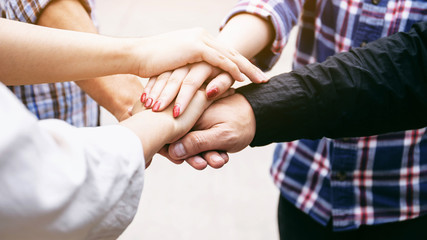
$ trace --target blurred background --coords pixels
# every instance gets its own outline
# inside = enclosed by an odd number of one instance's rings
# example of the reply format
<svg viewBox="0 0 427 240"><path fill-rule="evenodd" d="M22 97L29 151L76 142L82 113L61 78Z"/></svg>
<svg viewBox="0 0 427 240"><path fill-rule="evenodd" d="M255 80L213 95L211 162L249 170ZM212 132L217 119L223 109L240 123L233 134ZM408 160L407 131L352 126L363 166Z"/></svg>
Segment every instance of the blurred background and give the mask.
<svg viewBox="0 0 427 240"><path fill-rule="evenodd" d="M221 169L208 168L202 171L193 170L188 164L176 165L161 156L155 156L151 165L146 171L145 184L138 211L133 222L119 239L190 240L196 239L211 240L223 239L227 240L278 239L276 214L279 192L270 178L269 169L274 148L273 144L264 147L247 148L241 152L230 155L230 161ZM216 37L221 22L237 1L223 0L159 0L155 1L141 0L97 0L95 13L101 34L113 36L134 37L148 36L184 28L203 27ZM295 32L292 32L290 41L279 62L267 75L272 76L290 70L295 42ZM112 124L116 122L108 112L102 109L101 121L103 125ZM147 79L142 79L145 85Z"/></svg>

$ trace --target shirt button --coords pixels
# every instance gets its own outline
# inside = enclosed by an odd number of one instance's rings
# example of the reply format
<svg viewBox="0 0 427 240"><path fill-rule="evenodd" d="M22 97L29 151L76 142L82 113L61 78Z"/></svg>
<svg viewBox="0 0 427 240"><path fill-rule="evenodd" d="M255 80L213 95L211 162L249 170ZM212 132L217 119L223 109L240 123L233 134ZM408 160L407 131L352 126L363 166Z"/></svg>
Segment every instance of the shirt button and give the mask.
<svg viewBox="0 0 427 240"><path fill-rule="evenodd" d="M377 5L379 4L380 0L372 0L372 4Z"/></svg>
<svg viewBox="0 0 427 240"><path fill-rule="evenodd" d="M363 41L360 45L360 47L362 47L366 46L367 42Z"/></svg>
<svg viewBox="0 0 427 240"><path fill-rule="evenodd" d="M339 171L336 176L339 181L345 181L346 179L346 173L343 171Z"/></svg>

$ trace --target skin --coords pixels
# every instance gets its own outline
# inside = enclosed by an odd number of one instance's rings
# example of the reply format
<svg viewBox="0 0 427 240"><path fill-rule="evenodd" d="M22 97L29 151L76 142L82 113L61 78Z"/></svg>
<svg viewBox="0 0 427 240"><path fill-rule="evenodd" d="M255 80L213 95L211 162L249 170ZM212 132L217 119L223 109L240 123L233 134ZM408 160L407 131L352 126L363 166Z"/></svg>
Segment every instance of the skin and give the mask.
<svg viewBox="0 0 427 240"><path fill-rule="evenodd" d="M195 59L202 59L205 53L196 47L197 43L204 42L200 38L200 30L187 30L168 34L149 39L118 39L92 34L41 27L0 18L0 53L0 60L2 81L7 84L31 84L57 81L57 79L72 80L86 79L106 75L125 73L130 74L139 74L143 76L170 69L179 64L184 65ZM202 113L210 103L200 90L195 96L193 101L189 106L188 111L177 119L172 116L171 108L159 113L144 110L143 105L135 106L133 116L119 123L134 132L140 139L147 167L152 157L164 145L176 141L189 131ZM174 45L174 54L166 54L160 51L160 56L152 57L154 47L165 44ZM211 48L207 51L211 53L216 50ZM220 65L225 62L215 62ZM144 61L147 57L151 61ZM179 38L185 38L180 42ZM226 58L216 58L224 60ZM61 66L56 68L51 66Z"/></svg>
<svg viewBox="0 0 427 240"><path fill-rule="evenodd" d="M133 107L133 115L129 118L119 123L120 124L128 128L138 136L141 142L147 167L150 165L152 157L165 145L176 141L189 131L206 108L209 106L210 102L205 96L202 91L198 91L189 106L189 110L179 118L174 118L172 115L172 108L169 108L162 112L153 112L150 110L145 110L142 105Z"/></svg>
<svg viewBox="0 0 427 240"><path fill-rule="evenodd" d="M132 74L141 77L150 77L166 71L196 62L204 61L228 71L232 74L240 76L244 73L248 75L255 74L259 70L248 61L229 48L224 48L203 30L198 28L177 31L146 38L116 38L91 34L40 27L4 19L0 19L0 34L2 43L0 47L2 68L0 70L3 82L7 85L15 85L57 82L60 75L59 81L70 81L83 80L103 76L118 74ZM53 68L51 66L61 66Z"/></svg>
<svg viewBox="0 0 427 240"><path fill-rule="evenodd" d="M187 105L194 93L203 82L207 83L206 92L209 99L215 99L228 89L234 84L234 80L232 76L218 69L212 67L204 63L197 63L190 66L178 69L173 72L163 74L156 78L151 78L144 90L146 94L146 99L152 98L157 99L162 105L158 108L153 108L154 111L160 111L166 107L176 97L175 106L179 106L181 113L185 111ZM258 53L271 44L275 36L274 29L271 23L257 16L250 14L245 13L236 15L230 19L216 39L224 44L237 50L244 56L249 59L253 57ZM190 149L198 149L190 152L184 157L178 157L173 153L173 145L168 149L162 149L160 153L169 158L173 163L180 164L185 160L193 167L199 170L203 169L208 165L214 168L220 168L229 160L228 155L224 152L230 150L230 146L224 146L218 149L215 143L227 141L227 139L222 139L223 135L216 136L200 133L200 139L206 139L205 143L198 143L192 140L194 136L199 136L191 132L188 142L185 142L184 146ZM240 110L240 106L236 106L235 112ZM245 147L251 142L245 141ZM204 147L197 147L197 144L204 145ZM245 99L241 104L248 103ZM157 100L152 100L154 106ZM225 113L217 113L221 115L225 115ZM209 122L208 118L202 118ZM246 121L243 118L238 121ZM226 119L232 122L233 119ZM251 38L251 42L246 40ZM230 112L231 116L235 113Z"/></svg>
<svg viewBox="0 0 427 240"><path fill-rule="evenodd" d="M93 99L99 104L115 116L119 121L128 118L130 115L128 111L143 89L143 87L138 77L131 75L114 75L78 81L75 83ZM37 25L61 29L92 33L98 33L88 13L79 0L57 0L50 3L43 11L37 21Z"/></svg>
<svg viewBox="0 0 427 240"><path fill-rule="evenodd" d="M163 148L161 154L176 163L180 163L186 160L194 169L202 170L208 165L215 168L220 168L228 161L228 157L225 157L224 154L213 150L219 150L231 153L241 151L251 143L255 135L256 127L256 122L254 113L249 103L244 96L237 94L232 95L215 102L207 109L196 123L192 131L187 134L177 142L170 144L168 148Z"/></svg>
<svg viewBox="0 0 427 240"><path fill-rule="evenodd" d="M204 63L197 63L189 66L183 67L171 72L166 72L156 77L150 78L144 91L145 94L144 101L146 107L153 107L153 111L161 111L167 107L176 97L175 106L179 106L181 114L183 113L194 94L200 87L203 83L207 83L206 92L209 98L214 99L229 89L235 80L239 80L220 70ZM227 24L216 39L228 47L235 49L246 58L250 59L273 41L274 37L274 32L273 28L269 22L254 15L244 13L234 16ZM254 79L250 79L254 82L261 83ZM251 41L246 41L246 39L251 39ZM265 80L269 79L265 76ZM158 106L155 105L158 101Z"/></svg>

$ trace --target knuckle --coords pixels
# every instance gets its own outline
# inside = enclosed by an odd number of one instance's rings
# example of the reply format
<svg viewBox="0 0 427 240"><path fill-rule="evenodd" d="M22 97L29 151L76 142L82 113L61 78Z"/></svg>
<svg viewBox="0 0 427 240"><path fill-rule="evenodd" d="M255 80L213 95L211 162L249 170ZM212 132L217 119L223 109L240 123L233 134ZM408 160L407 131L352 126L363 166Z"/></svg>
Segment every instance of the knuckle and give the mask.
<svg viewBox="0 0 427 240"><path fill-rule="evenodd" d="M168 82L173 83L180 83L182 80L183 79L175 76L171 76L168 80Z"/></svg>
<svg viewBox="0 0 427 240"><path fill-rule="evenodd" d="M182 85L186 85L191 86L195 85L196 83L195 79L191 77L187 77L183 80Z"/></svg>
<svg viewBox="0 0 427 240"><path fill-rule="evenodd" d="M199 134L192 134L191 138L189 139L190 141L191 150L192 148L194 151L198 151L198 150L203 148L206 144L207 143L206 139L203 135Z"/></svg>

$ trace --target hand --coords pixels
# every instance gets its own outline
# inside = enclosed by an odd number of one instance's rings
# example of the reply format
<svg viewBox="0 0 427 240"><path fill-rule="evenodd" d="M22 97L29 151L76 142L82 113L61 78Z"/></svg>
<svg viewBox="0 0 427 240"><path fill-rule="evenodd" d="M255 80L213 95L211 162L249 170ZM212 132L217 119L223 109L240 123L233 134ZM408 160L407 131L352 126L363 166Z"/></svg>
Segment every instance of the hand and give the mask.
<svg viewBox="0 0 427 240"><path fill-rule="evenodd" d="M143 89L143 86L138 76L127 74L119 74L117 75L113 75L91 79L89 80L76 81L76 84L100 105L113 114L118 121L122 121L131 116L129 110L133 105L136 99L138 99L140 93Z"/></svg>
<svg viewBox="0 0 427 240"><path fill-rule="evenodd" d="M220 44L215 40L204 30L197 28L195 29L177 31L159 35L143 39L133 39L133 43L130 49L134 57L135 71L136 75L143 77L149 77L156 76L164 72L184 66L188 64L204 61L229 73L235 79L241 81L247 79L244 74L255 82L262 82L267 80L267 77L256 67L236 51Z"/></svg>
<svg viewBox="0 0 427 240"><path fill-rule="evenodd" d="M189 66L182 67L172 72L166 72L157 77L150 78L141 97L141 101L148 108L152 107L154 111L163 111L173 100L176 96L174 111L176 117L184 112L195 93L204 83L208 82L206 89L206 94L209 99L214 100L228 90L233 85L234 81L230 75L206 63L202 62L200 63L196 63Z"/></svg>
<svg viewBox="0 0 427 240"><path fill-rule="evenodd" d="M236 152L240 151L250 144L254 137L256 128L255 121L255 117L252 109L248 101L241 94L235 94L218 101L212 104L203 114L193 127L194 131L190 132L177 142L171 144L167 150L163 148L162 154L174 162L178 163L183 160L187 160L190 165L197 169L203 169L208 164L213 167L218 168L225 164L228 159L224 159L224 154L216 151ZM207 161L204 164L201 160Z"/></svg>
<svg viewBox="0 0 427 240"><path fill-rule="evenodd" d="M167 108L164 112L153 112L150 110L146 110L142 104L138 102L134 105L131 117L119 123L128 128L138 136L142 144L144 151L144 155L147 167L149 165L154 154L160 150L165 145L177 141L192 128L199 117L212 101L207 100L204 91L200 90L195 95L186 112L178 118L172 118L172 107ZM225 95L234 93L231 89Z"/></svg>

